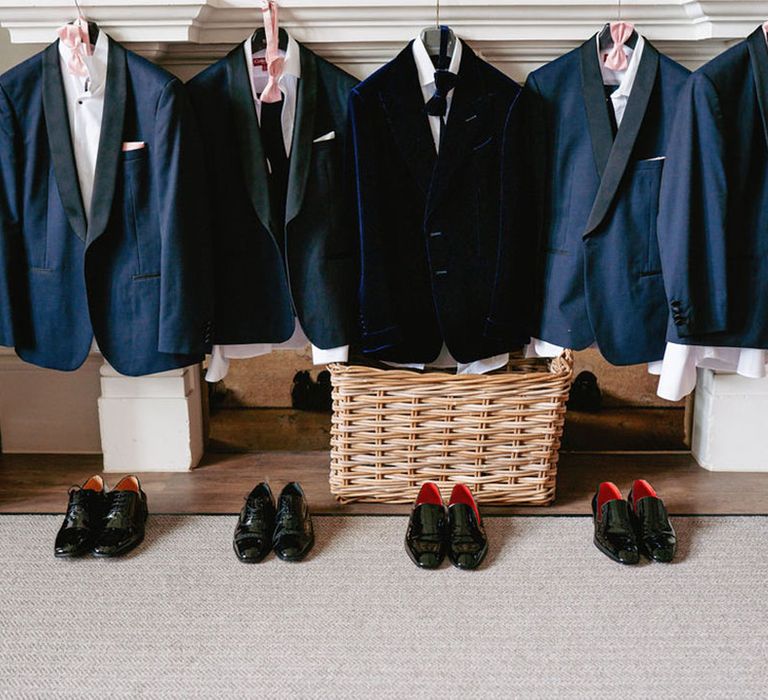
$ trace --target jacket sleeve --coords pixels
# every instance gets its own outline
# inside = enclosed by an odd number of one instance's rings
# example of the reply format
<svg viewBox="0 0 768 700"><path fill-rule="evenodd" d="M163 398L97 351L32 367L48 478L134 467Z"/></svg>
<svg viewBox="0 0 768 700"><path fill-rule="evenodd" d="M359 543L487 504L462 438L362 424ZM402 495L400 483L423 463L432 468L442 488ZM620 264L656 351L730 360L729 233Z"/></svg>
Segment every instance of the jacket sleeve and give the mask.
<svg viewBox="0 0 768 700"><path fill-rule="evenodd" d="M726 248L727 206L728 193L725 166L725 148L719 99L714 86L705 74L695 73L688 81L682 91L663 175L657 231L665 286L675 329L680 338L722 332L728 329L728 284Z"/></svg>
<svg viewBox="0 0 768 700"><path fill-rule="evenodd" d="M524 342L531 333L537 293L537 254L539 235L541 227L540 214L545 163L544 140L545 124L540 95L532 75L509 108L504 132L501 165L501 190L499 242L494 290L491 308L486 324L486 335L516 343Z"/></svg>
<svg viewBox="0 0 768 700"><path fill-rule="evenodd" d="M13 300L14 278L20 264L17 253L21 244L18 189L19 165L18 141L15 115L6 94L0 86L0 346L14 346L15 342L13 324Z"/></svg>
<svg viewBox="0 0 768 700"><path fill-rule="evenodd" d="M375 121L357 91L353 90L350 97L348 112L351 127L352 153L354 172L358 243L358 292L359 314L362 348L364 352L373 352L393 345L400 341L401 334L394 320L386 268L382 261L386 258L383 246L386 238L380 226L389 218L386 213L392 206L392 202L384 202L381 194L384 190L377 179L382 176L376 169L377 162L386 162L387 154L378 152L379 139Z"/></svg>
<svg viewBox="0 0 768 700"><path fill-rule="evenodd" d="M160 324L158 350L165 353L184 354L200 354L210 347L213 300L209 216L201 142L184 88L175 78L167 84L158 102L156 117L155 143L153 158L155 199L160 214L161 262Z"/></svg>

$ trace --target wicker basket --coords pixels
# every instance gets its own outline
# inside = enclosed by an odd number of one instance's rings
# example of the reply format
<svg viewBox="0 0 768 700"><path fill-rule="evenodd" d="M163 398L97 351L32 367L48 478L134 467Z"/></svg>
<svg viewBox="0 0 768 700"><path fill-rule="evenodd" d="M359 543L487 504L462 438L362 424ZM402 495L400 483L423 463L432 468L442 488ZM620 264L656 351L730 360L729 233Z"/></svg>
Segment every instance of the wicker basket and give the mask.
<svg viewBox="0 0 768 700"><path fill-rule="evenodd" d="M478 503L504 505L515 504L548 505L555 497L557 460L573 369L572 353L567 351L552 361L512 359L506 371L483 375L458 375L434 371L420 372L334 364L329 366L333 388L333 413L331 433L331 491L340 502L412 503L423 481L437 481L445 497L455 483L465 483L472 490Z"/></svg>

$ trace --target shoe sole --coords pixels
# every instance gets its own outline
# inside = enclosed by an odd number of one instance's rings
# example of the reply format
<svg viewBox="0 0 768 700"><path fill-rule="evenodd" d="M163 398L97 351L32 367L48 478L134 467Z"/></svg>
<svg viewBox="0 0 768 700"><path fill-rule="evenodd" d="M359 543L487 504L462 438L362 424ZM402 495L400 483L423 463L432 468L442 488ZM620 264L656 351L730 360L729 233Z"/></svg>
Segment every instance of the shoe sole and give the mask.
<svg viewBox="0 0 768 700"><path fill-rule="evenodd" d="M144 540L144 535L142 535L140 539L128 545L127 545L113 553L107 554L92 551L91 555L96 558L115 558L120 557L130 552L139 546Z"/></svg>
<svg viewBox="0 0 768 700"><path fill-rule="evenodd" d="M85 551L74 553L66 553L54 552L55 558L66 559L80 558L88 554L90 551L89 549L83 550Z"/></svg>

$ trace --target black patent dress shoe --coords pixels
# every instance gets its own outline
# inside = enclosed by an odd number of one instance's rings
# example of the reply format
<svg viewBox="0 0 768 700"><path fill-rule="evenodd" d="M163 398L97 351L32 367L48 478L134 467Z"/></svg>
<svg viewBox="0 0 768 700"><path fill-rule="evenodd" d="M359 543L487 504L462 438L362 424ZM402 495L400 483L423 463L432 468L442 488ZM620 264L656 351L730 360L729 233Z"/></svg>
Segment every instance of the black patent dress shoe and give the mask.
<svg viewBox="0 0 768 700"><path fill-rule="evenodd" d="M97 557L107 558L121 556L132 550L143 541L145 533L145 525L148 515L146 494L141 489L138 478L134 476L126 476L107 494L105 514L102 528L96 539L91 553Z"/></svg>
<svg viewBox="0 0 768 700"><path fill-rule="evenodd" d="M628 496L628 500L636 535L641 551L649 558L658 562L668 563L672 561L676 552L676 533L670 521L666 507L649 483L644 480L636 480Z"/></svg>
<svg viewBox="0 0 768 700"><path fill-rule="evenodd" d="M275 530L276 507L272 492L267 483L263 482L257 485L248 496L242 510L234 533L233 546L237 558L244 563L256 563L262 561L272 549L273 538Z"/></svg>
<svg viewBox="0 0 768 700"><path fill-rule="evenodd" d="M273 546L275 553L281 560L294 562L302 560L309 552L314 544L314 534L312 521L307 501L302 488L297 482L291 482L284 487L278 499L275 529L273 539Z"/></svg>
<svg viewBox="0 0 768 700"><path fill-rule="evenodd" d="M636 564L639 560L638 546L628 503L623 498L618 488L612 482L602 482L599 487L592 501L592 506L594 525L594 544L602 552L615 561L624 564Z"/></svg>
<svg viewBox="0 0 768 700"><path fill-rule="evenodd" d="M477 506L470 490L463 484L456 484L453 489L448 506L448 522L447 551L449 559L453 565L460 569L469 570L477 568L486 556L488 548L488 544L486 535Z"/></svg>
<svg viewBox="0 0 768 700"><path fill-rule="evenodd" d="M447 536L447 520L446 509L437 485L432 482L425 482L422 486L413 507L405 537L405 545L407 553L413 562L418 566L425 569L435 569L439 567L445 557Z"/></svg>
<svg viewBox="0 0 768 700"><path fill-rule="evenodd" d="M55 540L54 551L55 556L61 558L76 557L90 552L102 525L105 503L104 483L101 476L95 475L85 482L82 487L75 486L70 489L68 506L64 520L58 532Z"/></svg>

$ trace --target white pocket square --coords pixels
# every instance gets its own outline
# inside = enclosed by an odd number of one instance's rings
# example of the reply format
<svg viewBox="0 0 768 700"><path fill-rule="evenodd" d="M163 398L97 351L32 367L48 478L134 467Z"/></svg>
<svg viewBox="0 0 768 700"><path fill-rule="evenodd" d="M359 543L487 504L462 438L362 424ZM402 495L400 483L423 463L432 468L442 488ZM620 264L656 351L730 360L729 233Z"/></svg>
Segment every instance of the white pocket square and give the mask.
<svg viewBox="0 0 768 700"><path fill-rule="evenodd" d="M640 162L650 162L662 160L666 160L666 156L660 156L652 158L651 158L639 161Z"/></svg>
<svg viewBox="0 0 768 700"><path fill-rule="evenodd" d="M121 150L124 152L133 151L142 149L146 147L146 142L123 142Z"/></svg>
<svg viewBox="0 0 768 700"><path fill-rule="evenodd" d="M313 140L313 143L316 143L331 140L335 138L335 131L331 131Z"/></svg>

